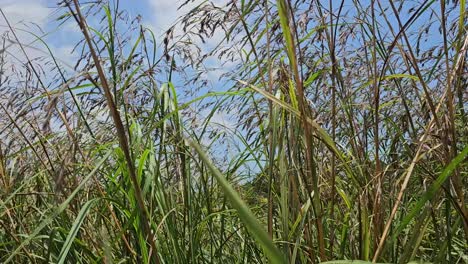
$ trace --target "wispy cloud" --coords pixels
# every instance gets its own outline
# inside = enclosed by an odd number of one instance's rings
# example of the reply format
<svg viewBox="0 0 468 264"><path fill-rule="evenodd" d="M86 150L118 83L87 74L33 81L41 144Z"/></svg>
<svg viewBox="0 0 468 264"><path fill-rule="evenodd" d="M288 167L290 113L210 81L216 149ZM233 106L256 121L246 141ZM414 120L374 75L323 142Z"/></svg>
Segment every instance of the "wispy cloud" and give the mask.
<svg viewBox="0 0 468 264"><path fill-rule="evenodd" d="M51 10L46 6L44 2L35 0L18 0L14 1L8 0L0 0L0 7L5 15L7 22L3 16L0 17L0 35L12 40L15 41L13 36L10 32L7 37L5 34L11 31L8 25L8 23L12 26L16 34L22 43L27 44L33 40L34 40L34 36L27 32L34 32L45 27Z"/></svg>
<svg viewBox="0 0 468 264"><path fill-rule="evenodd" d="M35 0L0 0L0 7L3 11L12 25L20 29L27 29L27 24L31 25L32 22L40 27L42 27L47 23L47 19L49 15L51 10L47 7L45 1ZM7 27L6 22L2 19L0 33L6 32Z"/></svg>
<svg viewBox="0 0 468 264"><path fill-rule="evenodd" d="M151 16L146 19L150 26L155 32L157 36L163 36L166 30L176 23L177 19L186 14L191 10L201 4L210 2L218 6L223 6L228 4L229 0L201 0L189 1L187 4L187 0L147 0L151 9ZM201 76L205 79L208 80L212 83L217 83L221 75L231 70L232 64L218 59L217 56L207 57L204 65L206 72ZM191 40L195 45L201 48L202 54L210 52L214 48L221 42L225 35L225 33L221 30L216 30L211 38L207 38L203 41L200 39L195 38ZM177 36L182 34L182 27L176 27L172 35ZM181 7L182 3L186 5ZM195 55L197 52L193 51Z"/></svg>
<svg viewBox="0 0 468 264"><path fill-rule="evenodd" d="M147 0L152 10L153 16L149 19L153 27L161 32L161 33L168 29L172 25L173 25L177 18L204 2L208 2L205 0L197 0L193 1L181 0ZM219 5L228 3L228 0L211 0L212 3ZM180 6L184 4L183 8Z"/></svg>
<svg viewBox="0 0 468 264"><path fill-rule="evenodd" d="M149 6L151 7L151 11L152 16L148 18L151 26L155 31L158 36L162 35L167 29L175 23L178 17L188 11L193 4L189 4L179 9L178 9L186 0L148 0Z"/></svg>
<svg viewBox="0 0 468 264"><path fill-rule="evenodd" d="M14 65L19 63L24 65L25 57L18 44L16 39L8 25L9 22L19 40L25 49L29 59L34 60L40 57L50 57L46 47L38 40L36 36L43 37L59 62L64 62L71 65L74 58L71 51L73 46L71 34L79 33L78 31L74 32L68 29L66 38L58 36L56 32L49 35L47 31L53 23L56 2L41 0L0 0L0 7L4 14L7 20L2 16L0 16L0 36L5 42L7 47L5 51L6 55L5 58L7 64Z"/></svg>

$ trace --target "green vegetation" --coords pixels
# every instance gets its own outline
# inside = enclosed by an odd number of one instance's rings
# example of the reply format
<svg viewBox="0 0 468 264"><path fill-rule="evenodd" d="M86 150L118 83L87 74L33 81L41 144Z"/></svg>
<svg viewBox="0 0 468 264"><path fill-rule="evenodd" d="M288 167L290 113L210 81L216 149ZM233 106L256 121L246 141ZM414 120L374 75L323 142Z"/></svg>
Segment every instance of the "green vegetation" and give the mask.
<svg viewBox="0 0 468 264"><path fill-rule="evenodd" d="M70 1L59 3L55 14L59 30L68 22L80 27L81 37L74 50L81 56L69 67L49 49L45 36L34 35L34 42L24 44L2 10L2 18L9 31L1 40L0 68L0 263L387 263L468 263L467 153L466 88L468 84L466 1L308 1L302 0L201 2L165 33L163 42L158 45L158 36L135 19L129 22L119 9L119 1ZM226 73L213 83L206 79L214 70L206 66L210 57L223 60ZM17 46L23 66L12 70L7 59L7 45ZM32 46L47 51L42 60L31 60L28 54ZM203 45L208 39L217 39L214 46Z"/></svg>

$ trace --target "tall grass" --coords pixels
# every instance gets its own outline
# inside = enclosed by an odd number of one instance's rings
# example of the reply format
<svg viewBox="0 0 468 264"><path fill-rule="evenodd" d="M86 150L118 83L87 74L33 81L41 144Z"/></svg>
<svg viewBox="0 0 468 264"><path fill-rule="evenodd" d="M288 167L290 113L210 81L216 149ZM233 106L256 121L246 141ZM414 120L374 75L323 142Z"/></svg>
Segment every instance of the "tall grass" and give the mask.
<svg viewBox="0 0 468 264"><path fill-rule="evenodd" d="M33 34L33 43L23 43L17 30L2 10L3 21L10 32L2 38L0 68L0 263L359 263L408 263L412 262L461 263L468 261L468 210L466 206L466 157L468 153L466 124L467 50L466 1L304 1L228 1L220 6L207 1L195 6L165 33L162 44L158 45L159 37L137 19L129 21L119 10L119 1L93 3L75 0L59 2L56 13L58 24L75 23L81 30L82 38L74 49L80 58L70 67L54 55L44 35ZM215 56L230 64L214 88L206 78L211 70L205 66ZM21 51L22 67L11 69L11 46ZM221 41L208 50L202 43L213 36ZM33 59L27 54L32 50L46 51L41 59ZM232 124L222 125L216 118L218 113L227 113L224 119Z"/></svg>

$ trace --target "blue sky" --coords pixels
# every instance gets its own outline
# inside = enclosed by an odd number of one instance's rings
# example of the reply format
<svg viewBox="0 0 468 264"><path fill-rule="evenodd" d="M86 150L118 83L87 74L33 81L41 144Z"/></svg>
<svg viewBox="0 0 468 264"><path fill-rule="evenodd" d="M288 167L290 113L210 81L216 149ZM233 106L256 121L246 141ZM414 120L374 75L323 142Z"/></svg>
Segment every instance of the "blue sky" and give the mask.
<svg viewBox="0 0 468 264"><path fill-rule="evenodd" d="M56 0L0 0L0 7L17 30L21 42L26 43L34 41L34 37L27 33L21 33L21 29L33 30L38 35L52 33L45 38L54 54L63 61L71 63L76 59L75 55L71 52L76 41L81 38L81 34L76 24L72 21L56 30L58 23L54 20L62 14L65 10L56 11ZM162 43L164 31L172 25L178 17L196 5L200 4L204 0L196 0L178 11L178 7L186 0L120 0L120 10L126 10L131 18L142 15L142 24L156 32L158 44ZM214 69L208 73L214 89L218 91L223 89L222 83L216 81L224 69ZM217 112L211 121L222 123L231 128L236 128L235 124L228 120L229 113ZM431 28L431 36L426 44L423 43L422 49L425 49L431 45L442 40L441 35L435 26ZM428 21L430 13L426 13L421 17L410 27L411 31L417 32L421 30L421 23ZM12 55L8 58L14 60L14 56L18 57L17 62L23 63L17 46L13 46L7 50ZM44 55L39 49L27 49L29 56L33 58ZM393 12L390 10L386 12L390 21L396 30L398 27ZM8 30L4 19L0 17L0 37ZM400 14L403 24L412 14L404 9ZM351 9L350 17L354 16L351 1L345 1L345 9ZM392 39L385 23L382 21L383 28L379 31L389 34L385 39ZM216 67L220 65L219 61L213 59L208 61L209 67ZM436 1L431 7L436 16L440 8ZM220 40L219 36L215 35L213 39L209 40L205 47ZM229 0L210 0L220 6ZM209 113L211 109L206 109L200 112L202 116ZM346 45L362 45L359 41L349 43ZM410 7L422 1L410 2ZM360 2L364 5L368 5L369 0ZM409 39L413 41L417 34ZM453 17L457 12L452 12ZM229 70L229 66L225 70Z"/></svg>
<svg viewBox="0 0 468 264"><path fill-rule="evenodd" d="M60 59L64 63L73 65L77 58L77 54L72 53L73 48L77 41L81 39L81 33L74 20L70 19L67 23L58 27L59 23L55 20L66 11L63 9L58 10L56 4L58 0L0 0L0 7L3 11L11 24L15 29L19 38L22 43L29 44L33 43L37 38L22 30L32 31L36 34L44 37L55 57ZM178 17L205 0L196 0L180 9L177 8L186 1L184 0L120 0L119 4L120 10L126 10L131 20L141 15L143 25L151 29L156 33L158 45L162 43L164 32L175 22ZM24 64L24 58L17 45L13 45L7 49L9 64ZM47 55L45 47L36 41L33 45L35 49L27 48L28 56L32 59L42 56ZM220 82L216 81L223 72L223 69L214 69L209 72L207 77L211 82L212 89L220 90ZM5 20L0 16L0 36L9 31ZM209 40L205 47L214 46L215 42L219 41L219 36L215 35L213 39ZM209 66L215 68L221 64L213 58L208 60ZM210 0L217 4L227 3L227 0ZM223 123L222 113L218 113L219 118L214 118ZM92 20L97 18L88 18L88 23L93 24ZM13 35L9 35L9 39L13 39ZM111 4L116 2L111 0Z"/></svg>
<svg viewBox="0 0 468 264"><path fill-rule="evenodd" d="M51 46L53 52L65 60L72 60L74 56L70 53L74 43L80 36L78 28L72 21L55 32L54 31L58 24L55 20L63 11L57 11L56 6L56 0L0 0L0 7L5 13L10 22L15 28L22 29L32 30L36 33L40 33L39 27L46 32L53 32L46 40ZM127 10L129 15L134 18L140 15L143 17L142 23L153 30L159 36L176 21L177 18L191 7L202 2L202 0L197 0L193 3L179 10L178 7L186 0L120 0L121 10ZM22 42L28 42L34 38L28 34L18 34ZM7 31L7 27L3 17L0 20L0 35ZM226 0L219 0L213 2L221 3L226 2ZM32 56L36 53L32 51Z"/></svg>

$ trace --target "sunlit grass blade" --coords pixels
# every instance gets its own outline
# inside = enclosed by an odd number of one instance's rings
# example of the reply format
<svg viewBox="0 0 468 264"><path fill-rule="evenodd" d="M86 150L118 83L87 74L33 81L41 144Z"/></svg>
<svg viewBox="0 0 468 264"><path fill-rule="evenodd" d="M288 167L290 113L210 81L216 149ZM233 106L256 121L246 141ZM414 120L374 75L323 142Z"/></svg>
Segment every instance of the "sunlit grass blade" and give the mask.
<svg viewBox="0 0 468 264"><path fill-rule="evenodd" d="M218 169L214 166L205 153L198 144L193 141L188 142L200 157L205 165L207 166L223 190L224 193L228 198L232 205L236 210L249 232L254 236L265 252L265 254L269 259L271 263L286 263L284 257L272 242L267 233L244 201L240 197L230 184Z"/></svg>

